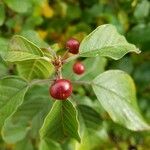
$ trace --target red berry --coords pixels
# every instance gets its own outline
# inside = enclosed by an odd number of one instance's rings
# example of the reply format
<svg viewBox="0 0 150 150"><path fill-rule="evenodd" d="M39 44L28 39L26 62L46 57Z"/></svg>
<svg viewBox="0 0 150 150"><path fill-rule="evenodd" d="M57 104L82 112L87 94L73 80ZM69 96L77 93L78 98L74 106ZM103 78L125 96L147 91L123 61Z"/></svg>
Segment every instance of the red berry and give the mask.
<svg viewBox="0 0 150 150"><path fill-rule="evenodd" d="M70 39L66 42L66 47L70 53L74 54L78 54L79 50L79 46L80 44L78 43L80 42L75 39L72 38Z"/></svg>
<svg viewBox="0 0 150 150"><path fill-rule="evenodd" d="M83 74L85 70L85 69L84 65L80 62L76 62L73 66L73 69L74 73L75 73L79 75Z"/></svg>
<svg viewBox="0 0 150 150"><path fill-rule="evenodd" d="M64 100L68 98L72 93L72 85L70 81L65 79L59 79L55 81L54 82L50 87L49 90L51 96L56 99L60 100Z"/></svg>

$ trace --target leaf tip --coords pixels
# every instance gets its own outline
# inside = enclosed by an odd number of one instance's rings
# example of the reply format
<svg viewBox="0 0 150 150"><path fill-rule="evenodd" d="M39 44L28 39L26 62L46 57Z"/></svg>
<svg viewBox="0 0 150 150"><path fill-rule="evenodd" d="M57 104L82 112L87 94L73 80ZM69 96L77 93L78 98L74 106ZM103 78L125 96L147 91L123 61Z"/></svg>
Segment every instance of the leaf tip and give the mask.
<svg viewBox="0 0 150 150"><path fill-rule="evenodd" d="M137 48L137 49L136 53L139 54L141 53L141 50Z"/></svg>

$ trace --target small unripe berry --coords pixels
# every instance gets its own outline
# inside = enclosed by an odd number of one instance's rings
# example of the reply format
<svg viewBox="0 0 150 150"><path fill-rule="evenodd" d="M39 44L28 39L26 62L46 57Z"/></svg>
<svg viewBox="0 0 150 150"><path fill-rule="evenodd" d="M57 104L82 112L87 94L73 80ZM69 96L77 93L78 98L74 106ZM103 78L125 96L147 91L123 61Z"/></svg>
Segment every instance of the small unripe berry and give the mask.
<svg viewBox="0 0 150 150"><path fill-rule="evenodd" d="M73 69L74 73L75 73L79 75L83 74L85 70L85 69L84 65L80 62L76 62L73 66Z"/></svg>
<svg viewBox="0 0 150 150"><path fill-rule="evenodd" d="M80 44L78 40L72 38L70 39L66 42L66 47L70 53L74 54L78 54L79 50L79 46Z"/></svg>
<svg viewBox="0 0 150 150"><path fill-rule="evenodd" d="M72 93L72 85L70 81L65 79L58 79L55 81L54 82L50 87L49 90L51 96L56 99L61 100L66 100Z"/></svg>

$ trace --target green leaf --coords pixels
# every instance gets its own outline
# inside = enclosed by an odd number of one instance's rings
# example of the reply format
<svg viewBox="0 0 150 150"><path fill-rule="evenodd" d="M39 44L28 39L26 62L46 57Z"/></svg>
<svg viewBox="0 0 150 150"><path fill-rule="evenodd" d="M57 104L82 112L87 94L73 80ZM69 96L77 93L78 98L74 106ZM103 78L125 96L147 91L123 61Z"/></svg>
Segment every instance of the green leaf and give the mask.
<svg viewBox="0 0 150 150"><path fill-rule="evenodd" d="M76 139L69 138L67 140L62 143L61 144L61 148L64 150L75 150L76 144L78 143L80 143L75 140Z"/></svg>
<svg viewBox="0 0 150 150"><path fill-rule="evenodd" d="M24 30L21 34L21 35L29 40L38 46L38 47L42 48L49 47L49 45L41 39L39 35L36 31L32 30Z"/></svg>
<svg viewBox="0 0 150 150"><path fill-rule="evenodd" d="M149 37L150 33L150 24L147 25L143 24L139 24L135 26L133 26L135 27L131 29L127 34L127 36L128 40L129 40L135 44L142 44L143 47L145 42L146 44L146 42L149 43L150 41L150 35ZM149 51L149 46L148 49Z"/></svg>
<svg viewBox="0 0 150 150"><path fill-rule="evenodd" d="M17 0L4 0L4 1L7 5L8 7L17 12L22 13L27 12L27 10L31 7L31 3L30 0L25 0L21 1Z"/></svg>
<svg viewBox="0 0 150 150"><path fill-rule="evenodd" d="M137 131L142 130L146 130L150 129L149 125L146 124L143 119L138 109L138 108L136 100L136 94L135 87L134 83L132 79L129 75L122 71L116 70L111 70L103 73L97 77L93 80L93 88L96 95L101 104L108 113L114 122L118 123L122 125L131 130Z"/></svg>
<svg viewBox="0 0 150 150"><path fill-rule="evenodd" d="M134 14L134 16L138 19L143 19L143 18L148 16L150 11L150 2L147 0L142 0L139 4L138 2L138 6L137 4Z"/></svg>
<svg viewBox="0 0 150 150"><path fill-rule="evenodd" d="M23 61L33 59L39 59L42 57L32 54L31 54L27 52L23 52L19 51L21 52L17 51L9 51L5 59L7 61L12 62Z"/></svg>
<svg viewBox="0 0 150 150"><path fill-rule="evenodd" d="M7 78L0 79L0 98L1 96L0 103L0 129L3 126L4 122L11 114L15 112L19 105L21 105L22 102L24 98L24 96L27 90L28 89L27 84L25 81L18 77L5 77Z"/></svg>
<svg viewBox="0 0 150 150"><path fill-rule="evenodd" d="M21 141L15 144L14 149L15 150L34 150L33 144L30 139L31 138L26 138Z"/></svg>
<svg viewBox="0 0 150 150"><path fill-rule="evenodd" d="M121 59L110 64L109 67L109 68L114 69L125 71L126 73L131 74L134 68L133 63L133 59L132 61L131 57L127 57L129 56L125 57L127 56L124 57Z"/></svg>
<svg viewBox="0 0 150 150"><path fill-rule="evenodd" d="M78 105L77 107L80 115L82 118L83 123L86 128L87 131L88 129L90 133L90 130L98 130L100 128L102 121L102 120L99 114L91 107L84 105Z"/></svg>
<svg viewBox="0 0 150 150"><path fill-rule="evenodd" d="M41 50L35 45L31 42L25 38L21 36L17 35L14 35L9 44L9 49L8 53L5 58L6 61L11 62L16 62L21 61L34 59L38 59L44 56L43 55L43 54Z"/></svg>
<svg viewBox="0 0 150 150"><path fill-rule="evenodd" d="M44 140L43 139L40 143L40 145L39 148L40 146L39 150L62 150L61 146L57 143L51 140L47 139Z"/></svg>
<svg viewBox="0 0 150 150"><path fill-rule="evenodd" d="M103 126L103 128L98 130L95 132L91 132L90 134L85 130L82 136L81 143L77 143L76 145L76 149L79 150L99 150L99 148L105 147L106 149L110 149L107 147L111 147L107 145L104 144L108 143L106 144L110 144L109 137L107 134L106 128L105 130ZM104 147L103 144L106 145Z"/></svg>
<svg viewBox="0 0 150 150"><path fill-rule="evenodd" d="M4 22L5 18L5 10L4 5L0 3L0 12L1 10L0 15L0 26L2 26Z"/></svg>
<svg viewBox="0 0 150 150"><path fill-rule="evenodd" d="M49 97L48 90L48 85L36 85L29 89L25 96L24 101L22 105L18 107L17 111L8 119L6 120L4 125L2 129L2 135L5 142L10 143L15 143L18 141L22 140L28 134L26 133L30 133L30 138L33 131L36 138L37 137L39 129L42 125L45 117L52 105L52 100L51 102ZM38 122L34 122L37 120L38 120Z"/></svg>
<svg viewBox="0 0 150 150"><path fill-rule="evenodd" d="M17 70L20 76L28 80L37 79L37 78L40 79L49 78L52 73L53 73L54 69L52 64L51 64L47 61L43 59L37 59L33 60L28 60L20 62L17 63Z"/></svg>
<svg viewBox="0 0 150 150"><path fill-rule="evenodd" d="M74 138L79 141L80 141L80 138L78 132L78 124L77 120L76 111L74 107L71 102L67 100L68 101L56 101L53 106L51 110L47 116L42 127L40 131L40 135L42 139L48 138L56 141L60 142L65 139L63 138L70 137Z"/></svg>
<svg viewBox="0 0 150 150"><path fill-rule="evenodd" d="M66 17L70 20L77 19L81 17L81 12L80 7L76 7L75 5L69 5L68 3L67 8L66 16L67 15Z"/></svg>
<svg viewBox="0 0 150 150"><path fill-rule="evenodd" d="M17 35L13 37L10 43L10 49L7 54L5 58L6 61L10 62L14 62L17 64L17 68L19 75L27 79L27 80L31 80L35 78L48 78L53 72L53 67L51 63L50 65L49 58L46 59L46 58L40 48L39 48L31 42L29 41L25 38Z"/></svg>
<svg viewBox="0 0 150 150"><path fill-rule="evenodd" d="M3 59L6 54L8 49L8 43L7 39L3 38L0 37L0 54Z"/></svg>
<svg viewBox="0 0 150 150"><path fill-rule="evenodd" d="M150 66L150 62L148 61L144 61L143 63L139 64L137 68L134 70L134 74L133 75L135 80L138 85L139 85L140 89L145 88L146 85L148 89L149 84L147 83L150 83L150 68L149 70ZM143 89L142 92L143 94Z"/></svg>
<svg viewBox="0 0 150 150"><path fill-rule="evenodd" d="M8 74L8 67L2 58L0 56L0 71L1 69L0 73L0 77L1 77Z"/></svg>
<svg viewBox="0 0 150 150"><path fill-rule="evenodd" d="M131 52L140 53L139 49L137 49L134 45L127 42L124 36L123 36L119 34L114 26L109 24L105 24L107 25L101 25L86 37L83 40L80 45L79 49L80 53L79 51L80 56L87 57L91 57L99 55L102 56L109 57L113 59L117 60L121 58L126 54L129 52Z"/></svg>
<svg viewBox="0 0 150 150"><path fill-rule="evenodd" d="M30 29L31 33L32 33L33 33L33 37L35 35L34 32L32 32L33 30L31 29L36 29L36 27L41 25L44 21L44 19L42 15L35 15L35 10L34 13L26 18L26 21L24 23L23 30L28 30L29 31ZM38 12L36 13L39 13L39 10L37 9ZM28 33L31 35L32 37L32 34ZM36 5L37 7L37 2ZM33 38L32 40L34 40Z"/></svg>
<svg viewBox="0 0 150 150"><path fill-rule="evenodd" d="M96 145L99 145L100 142L99 142L101 139L98 135L101 129L102 125L102 120L99 114L96 110L91 107L86 105L81 104L77 106L78 110L80 123L81 127L80 132L82 133L80 133L82 138L81 139L81 143L77 144L77 149L81 150L84 149L90 150L95 148Z"/></svg>

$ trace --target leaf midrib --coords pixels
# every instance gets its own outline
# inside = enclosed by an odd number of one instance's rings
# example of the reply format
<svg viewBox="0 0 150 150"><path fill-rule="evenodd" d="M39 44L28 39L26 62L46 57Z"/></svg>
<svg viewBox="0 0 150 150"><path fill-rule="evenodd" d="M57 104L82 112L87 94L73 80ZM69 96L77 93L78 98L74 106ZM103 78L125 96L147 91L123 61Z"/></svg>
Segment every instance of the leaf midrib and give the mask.
<svg viewBox="0 0 150 150"><path fill-rule="evenodd" d="M36 64L38 60L36 59L35 59L31 69L27 78L29 81L30 79L34 69L34 67Z"/></svg>
<svg viewBox="0 0 150 150"><path fill-rule="evenodd" d="M117 94L116 92L105 87L95 83L92 83L92 85L97 86L105 90L110 91L110 92L118 97L120 98L118 99L122 98L125 102L130 103L132 102L129 102L126 98L121 95Z"/></svg>
<svg viewBox="0 0 150 150"><path fill-rule="evenodd" d="M63 112L63 106L64 108L63 103L62 101L61 106L60 114L61 116L62 128L64 135L68 136L68 135L65 131L65 126L63 122L64 121Z"/></svg>

